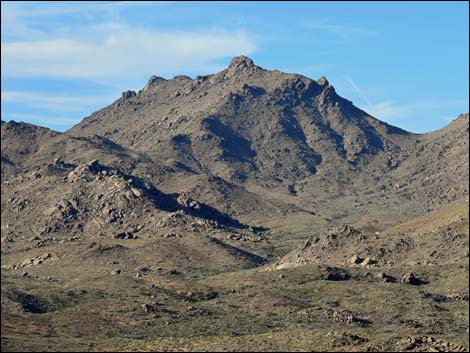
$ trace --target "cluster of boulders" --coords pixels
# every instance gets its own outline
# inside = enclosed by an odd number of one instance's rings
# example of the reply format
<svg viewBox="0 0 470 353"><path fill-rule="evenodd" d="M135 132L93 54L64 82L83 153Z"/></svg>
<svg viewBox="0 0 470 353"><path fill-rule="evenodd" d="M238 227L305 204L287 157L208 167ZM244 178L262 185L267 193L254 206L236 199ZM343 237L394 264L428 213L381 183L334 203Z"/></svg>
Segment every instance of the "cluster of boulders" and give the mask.
<svg viewBox="0 0 470 353"><path fill-rule="evenodd" d="M353 313L347 310L343 309L335 310L329 309L324 311L324 313L325 317L333 321L338 322L360 326L366 326L370 325L370 321L360 318Z"/></svg>
<svg viewBox="0 0 470 353"><path fill-rule="evenodd" d="M258 236L250 236L239 234L229 234L227 237L228 240L237 241L251 242L258 243L263 241L263 238Z"/></svg>
<svg viewBox="0 0 470 353"><path fill-rule="evenodd" d="M143 265L142 266L136 267L133 271L133 276L137 278L140 278L144 276L149 274L154 273L158 275L176 275L181 273L176 269L166 269L159 267L151 268L147 266ZM119 268L115 268L109 273L112 275L118 275L126 273L123 269Z"/></svg>
<svg viewBox="0 0 470 353"><path fill-rule="evenodd" d="M170 212L166 217L156 222L156 226L159 228L171 227L187 225L191 228L192 231L197 232L202 229L213 228L220 228L220 224L216 220L212 220L199 218L195 218L188 215L185 210L179 210L174 212ZM191 204L194 201L190 201Z"/></svg>
<svg viewBox="0 0 470 353"><path fill-rule="evenodd" d="M74 218L79 212L74 204L70 201L66 199L62 199L50 208L46 210L46 215L57 219L65 220L70 218Z"/></svg>
<svg viewBox="0 0 470 353"><path fill-rule="evenodd" d="M169 227L180 226L184 225L188 223L187 219L186 219L184 210L177 210L179 211L169 213L167 216L155 223L156 227L161 228Z"/></svg>
<svg viewBox="0 0 470 353"><path fill-rule="evenodd" d="M186 309L188 316L207 316L211 314L207 309L194 307L195 306L188 306Z"/></svg>
<svg viewBox="0 0 470 353"><path fill-rule="evenodd" d="M99 173L103 172L101 175L105 176L113 172L104 169L99 163L96 159L86 163L81 164L74 169L67 175L66 179L69 183L73 183L77 181L92 181Z"/></svg>
<svg viewBox="0 0 470 353"><path fill-rule="evenodd" d="M113 168L109 168L102 165L97 160L93 160L87 163L81 164L69 173L66 179L69 183L73 183L81 181L88 182L97 181L107 183L103 185L103 193L98 193L94 195L95 201L101 201L105 199L109 196L124 195L127 199L131 200L135 198L140 198L146 194L146 190L136 185L132 177L131 177L126 180L125 176L118 170ZM145 185L148 189L151 186Z"/></svg>
<svg viewBox="0 0 470 353"><path fill-rule="evenodd" d="M363 343L368 342L368 339L361 337L357 335L346 332L342 331L344 332L328 332L327 336L331 336L332 338L332 344L334 347L349 346L355 346Z"/></svg>
<svg viewBox="0 0 470 353"><path fill-rule="evenodd" d="M359 265L363 267L376 263L370 256L363 258L357 255L353 255L350 260L351 265L352 264Z"/></svg>
<svg viewBox="0 0 470 353"><path fill-rule="evenodd" d="M122 232L117 233L113 236L115 240L116 239L136 239L139 237L135 235L132 232L128 231L124 231Z"/></svg>
<svg viewBox="0 0 470 353"><path fill-rule="evenodd" d="M165 233L161 235L161 237L166 238L181 238L181 235L174 232L167 232L169 233Z"/></svg>
<svg viewBox="0 0 470 353"><path fill-rule="evenodd" d="M361 242L366 240L366 236L354 227L347 225L343 225L339 226L330 228L325 232L319 235L308 240L301 248L301 250L305 250L308 248L313 247L317 248L321 250L331 250L336 248L343 242Z"/></svg>
<svg viewBox="0 0 470 353"><path fill-rule="evenodd" d="M188 196L184 193L181 193L177 198L176 200L178 204L186 208L188 208L194 210L200 210L201 206L200 203L194 200Z"/></svg>
<svg viewBox="0 0 470 353"><path fill-rule="evenodd" d="M164 78L153 75L152 75L144 87L142 91L145 92L155 87L161 82L167 81Z"/></svg>
<svg viewBox="0 0 470 353"><path fill-rule="evenodd" d="M445 352L464 352L468 351L466 347L439 339L432 336L419 336L417 337L410 337L404 338L399 341L395 345L395 349L400 352L405 351L412 351Z"/></svg>
<svg viewBox="0 0 470 353"><path fill-rule="evenodd" d="M324 263L330 261L339 262L343 263L342 259L344 255L335 256L337 250L352 248L355 244L364 242L368 237L350 225L342 225L331 228L317 236L313 236L293 251L285 256L275 264L274 268L279 269L304 265L310 263ZM356 265L360 265L364 267L371 265L376 264L377 260L369 256L363 258L356 254L350 259L350 263Z"/></svg>
<svg viewBox="0 0 470 353"><path fill-rule="evenodd" d="M45 211L46 223L49 230L45 233L56 232L60 230L65 230L69 231L77 228L78 223L83 222L89 227L101 228L110 224L116 224L120 228L126 228L125 224L131 219L137 218L140 213L154 208L153 199L147 195L151 186L145 183L141 183L132 177L127 177L117 169L103 166L96 159L86 163L80 164L71 171L65 179L71 184L80 184L69 188L63 193L62 198L56 204ZM122 236L119 232L114 234L116 238L122 238L131 239L136 238L129 234ZM85 187L82 183L86 183Z"/></svg>
<svg viewBox="0 0 470 353"><path fill-rule="evenodd" d="M254 64L253 60L245 56L241 55L233 58L229 66L225 71L225 74L227 78L235 77L239 77L241 75L248 75L256 71L259 67Z"/></svg>
<svg viewBox="0 0 470 353"><path fill-rule="evenodd" d="M121 97L122 100L130 99L136 97L136 95L137 95L135 91L127 90L129 91L122 92Z"/></svg>
<svg viewBox="0 0 470 353"><path fill-rule="evenodd" d="M8 265L4 265L0 268L7 270L16 270L29 267L40 265L44 263L45 262L54 261L58 259L58 257L54 254L50 253L46 253L42 255L27 259L20 263Z"/></svg>

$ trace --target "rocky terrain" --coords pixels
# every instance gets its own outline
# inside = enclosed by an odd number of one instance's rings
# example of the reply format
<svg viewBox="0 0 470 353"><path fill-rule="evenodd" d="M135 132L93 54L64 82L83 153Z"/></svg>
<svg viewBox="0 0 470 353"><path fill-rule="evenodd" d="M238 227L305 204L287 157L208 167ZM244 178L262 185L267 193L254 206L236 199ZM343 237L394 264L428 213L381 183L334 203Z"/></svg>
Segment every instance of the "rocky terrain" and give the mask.
<svg viewBox="0 0 470 353"><path fill-rule="evenodd" d="M125 91L117 101L88 117L64 134L17 121L1 122L1 188L2 350L144 350L201 351L217 350L310 351L468 351L469 115L464 113L445 128L428 134L413 134L375 119L338 95L324 76L316 81L303 76L262 69L245 56L235 57L226 69L210 76L163 78L152 76L141 92Z"/></svg>

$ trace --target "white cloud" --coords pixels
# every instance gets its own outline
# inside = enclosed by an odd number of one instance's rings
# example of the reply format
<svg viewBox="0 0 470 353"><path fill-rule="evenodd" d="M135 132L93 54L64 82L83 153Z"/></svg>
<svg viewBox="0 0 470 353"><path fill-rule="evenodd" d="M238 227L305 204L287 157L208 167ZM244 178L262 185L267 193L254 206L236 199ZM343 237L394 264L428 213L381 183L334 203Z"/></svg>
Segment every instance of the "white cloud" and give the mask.
<svg viewBox="0 0 470 353"><path fill-rule="evenodd" d="M142 77L147 77L153 74L161 75L192 71L197 72L204 72L221 67L215 63L221 59L241 54L251 54L255 49L255 40L242 29L229 31L218 29L202 31L164 31L157 28L138 27L127 24L122 18L126 9L137 6L141 7L148 6L154 11L173 2L138 2L120 1L116 2L67 2L41 3L2 2L2 28L1 61L2 77L35 77L61 79L78 78L106 82L128 88L129 82L135 85L137 77L142 85ZM72 15L70 22L66 20Z"/></svg>
<svg viewBox="0 0 470 353"><path fill-rule="evenodd" d="M18 119L51 126L66 126L80 121L72 115L83 115L117 99L123 89L140 89L150 75L170 76L177 73L212 72L221 69L220 60L240 54L251 54L255 49L254 37L242 29L228 31L219 28L206 30L192 31L161 30L158 26L148 27L127 24L126 10L137 7L148 7L154 12L174 3L169 1L151 2L133 2L127 1L107 2L20 2L2 1L1 6L2 41L1 46L1 73L3 78L12 82L18 78L44 80L44 91L40 93L28 89L1 91L2 118ZM99 92L106 91L108 95L88 93L69 93L66 89L61 92L49 85L50 79L70 82L72 87L80 86L83 79L88 87L100 87ZM19 106L24 114L13 111ZM13 115L4 113L11 110Z"/></svg>
<svg viewBox="0 0 470 353"><path fill-rule="evenodd" d="M430 117L437 118L436 115L438 115L445 110L451 109L456 111L456 115L454 117L446 118L438 118L443 121L451 120L455 119L457 115L464 111L468 111L468 100L462 99L452 99L450 100L428 100L416 101L404 104L398 104L392 101L387 101L369 105L359 105L360 108L366 111L371 115L380 119L394 122L409 119L416 119L416 117L426 115Z"/></svg>
<svg viewBox="0 0 470 353"><path fill-rule="evenodd" d="M40 115L16 113L11 113L13 114L8 114L1 119L11 119L17 121L21 121L38 124L42 126L47 125L56 127L65 126L69 126L78 123L82 118L56 117L48 117Z"/></svg>
<svg viewBox="0 0 470 353"><path fill-rule="evenodd" d="M343 76L353 89L363 100L365 104L358 104L358 107L365 111L369 114L373 116L382 120L393 121L399 120L409 116L412 111L411 106L402 105L398 105L391 101L386 101L377 103L373 103L364 92L356 83L352 78L347 76Z"/></svg>
<svg viewBox="0 0 470 353"><path fill-rule="evenodd" d="M35 1L1 1L1 23L2 31L10 36L27 38L36 37L46 34L34 28L35 26L47 23L53 18L57 19L57 16L80 14L83 18L98 17L103 17L115 19L119 19L122 11L131 8L148 6L146 7L164 6L169 5L174 3L174 1L60 1L55 2Z"/></svg>
<svg viewBox="0 0 470 353"><path fill-rule="evenodd" d="M360 107L362 109L368 112L369 114L382 120L395 121L408 117L412 111L409 106L403 105L398 105L390 101L386 101L378 103Z"/></svg>
<svg viewBox="0 0 470 353"><path fill-rule="evenodd" d="M104 104L102 102L110 102L118 97L88 96L66 96L54 95L25 91L1 91L1 101L7 103L21 103L22 105L40 109L45 109L49 111L61 112L78 111L83 111L84 106Z"/></svg>
<svg viewBox="0 0 470 353"><path fill-rule="evenodd" d="M206 69L212 65L215 60L244 53L249 54L254 51L255 45L243 32L229 33L161 32L125 28L127 29L110 30L107 36L101 41L68 38L2 43L1 47L2 63L2 75L8 77L38 77L61 78L108 78L117 75L124 77L153 73L162 75L178 71L186 71L190 67L195 70Z"/></svg>
<svg viewBox="0 0 470 353"><path fill-rule="evenodd" d="M329 21L325 20L311 20L303 23L303 27L312 30L316 30L330 33L339 37L343 39L360 38L373 38L378 36L379 32L372 29L354 26L346 23L338 24L340 23L333 23Z"/></svg>
<svg viewBox="0 0 470 353"><path fill-rule="evenodd" d="M415 117L423 114L424 112L433 111L437 112L445 108L456 108L468 105L468 101L460 99L446 100L430 100L416 101L404 104L398 104L395 102L389 100L377 103L373 103L360 87L356 83L353 79L347 76L343 76L355 92L363 99L364 103L357 106L376 118L390 122L394 122Z"/></svg>

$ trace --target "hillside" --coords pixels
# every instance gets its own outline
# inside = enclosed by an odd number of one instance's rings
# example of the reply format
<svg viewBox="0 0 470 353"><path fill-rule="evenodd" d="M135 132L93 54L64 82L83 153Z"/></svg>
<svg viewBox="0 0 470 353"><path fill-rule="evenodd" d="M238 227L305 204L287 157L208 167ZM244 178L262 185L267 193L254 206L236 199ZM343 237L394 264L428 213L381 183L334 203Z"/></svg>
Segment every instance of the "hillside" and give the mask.
<svg viewBox="0 0 470 353"><path fill-rule="evenodd" d="M21 122L1 122L1 263L2 351L72 350L79 351L211 351L292 350L309 351L468 351L469 113L461 115L444 128L427 134L413 134L378 120L338 95L325 77L315 81L304 76L263 69L244 56L238 56L221 73L193 78L179 76L169 79L152 76L141 92L125 91L120 98L63 133Z"/></svg>
<svg viewBox="0 0 470 353"><path fill-rule="evenodd" d="M317 81L299 75L264 69L256 65L247 57L241 56L233 59L228 68L216 74L194 78L179 76L169 80L153 76L139 93L127 92L113 104L93 114L71 129L69 134L81 136L102 135L120 145L145 154L158 164L179 166L178 182L175 186L173 174L158 180L171 193L183 188L188 192L194 192L195 175L207 175L204 187L212 191L197 197L210 204L217 201L211 195L221 194L217 184L206 180L223 180L232 190L241 187L255 197L267 197L310 212L326 212L326 217L338 217L343 213L363 215L373 208L376 212L421 214L439 205L463 197L468 191L468 158L463 160L454 157L465 153L469 146L463 130L451 126L435 133L422 135L412 134L375 119L336 93L333 86L323 77ZM446 159L445 170L455 177L451 182L435 169L436 161L446 151L453 151ZM248 219L267 219L252 210L238 207L232 211ZM468 113L455 125L468 126ZM457 144L453 148L445 145L445 140ZM235 191L226 191L227 197L233 195ZM237 198L227 200L236 205ZM422 190L414 200L418 189Z"/></svg>

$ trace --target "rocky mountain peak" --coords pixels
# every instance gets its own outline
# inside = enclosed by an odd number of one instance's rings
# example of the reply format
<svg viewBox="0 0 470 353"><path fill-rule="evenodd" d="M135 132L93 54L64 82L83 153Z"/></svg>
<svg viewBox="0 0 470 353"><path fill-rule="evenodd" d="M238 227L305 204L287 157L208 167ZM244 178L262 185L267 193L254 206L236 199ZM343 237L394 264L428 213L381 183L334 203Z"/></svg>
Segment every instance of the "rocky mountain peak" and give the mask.
<svg viewBox="0 0 470 353"><path fill-rule="evenodd" d="M230 63L229 68L251 67L255 66L253 60L247 56L241 55L233 58Z"/></svg>
<svg viewBox="0 0 470 353"><path fill-rule="evenodd" d="M329 85L329 81L327 80L325 76L320 77L317 81L317 82L319 85L324 87Z"/></svg>
<svg viewBox="0 0 470 353"><path fill-rule="evenodd" d="M235 57L232 59L230 64L227 69L230 74L249 73L251 73L260 67L256 66L258 65L255 65L252 59L246 56L242 55Z"/></svg>
<svg viewBox="0 0 470 353"><path fill-rule="evenodd" d="M153 75L149 78L149 79L145 86L144 85L143 91L146 91L154 87L159 83L165 81L165 79L161 77Z"/></svg>

